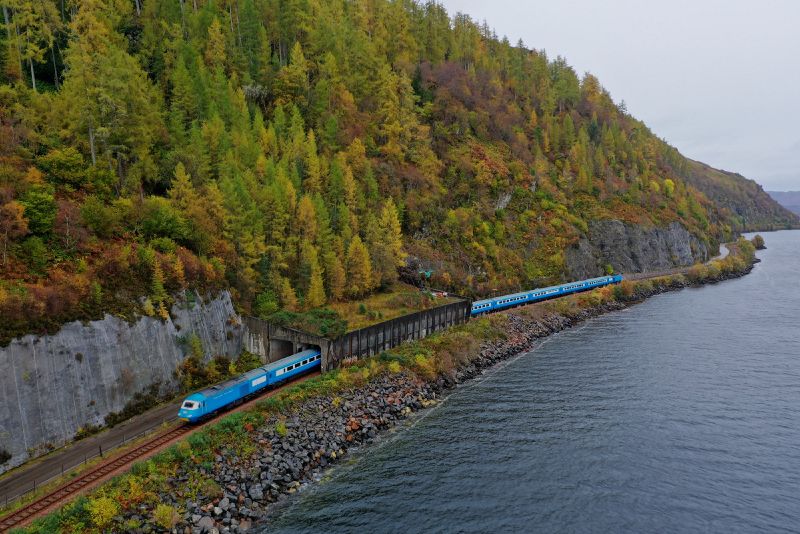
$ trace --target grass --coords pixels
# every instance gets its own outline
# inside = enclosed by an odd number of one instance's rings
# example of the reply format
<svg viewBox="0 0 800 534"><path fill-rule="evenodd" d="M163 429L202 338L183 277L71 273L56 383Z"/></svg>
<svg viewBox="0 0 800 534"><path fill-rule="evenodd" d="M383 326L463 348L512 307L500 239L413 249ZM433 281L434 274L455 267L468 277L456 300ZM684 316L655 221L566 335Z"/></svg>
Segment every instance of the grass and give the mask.
<svg viewBox="0 0 800 534"><path fill-rule="evenodd" d="M445 297L438 298L413 286L397 282L389 291L373 294L361 300L335 303L329 305L341 318L347 321L348 330L355 330L404 315L459 301L459 298Z"/></svg>

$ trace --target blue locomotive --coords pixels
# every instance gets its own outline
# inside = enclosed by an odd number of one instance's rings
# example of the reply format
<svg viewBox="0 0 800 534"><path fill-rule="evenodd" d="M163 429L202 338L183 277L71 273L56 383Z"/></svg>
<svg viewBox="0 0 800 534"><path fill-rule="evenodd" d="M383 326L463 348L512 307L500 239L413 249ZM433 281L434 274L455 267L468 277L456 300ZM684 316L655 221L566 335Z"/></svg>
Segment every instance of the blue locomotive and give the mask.
<svg viewBox="0 0 800 534"><path fill-rule="evenodd" d="M321 354L319 350L310 349L302 351L267 365L252 370L240 376L210 387L189 396L182 403L178 413L178 419L189 422L196 422L217 412L229 406L240 403L244 399L272 385L321 366Z"/></svg>
<svg viewBox="0 0 800 534"><path fill-rule="evenodd" d="M527 291L473 302L471 310L471 316L477 316L484 313L500 310L520 305L544 300L621 282L624 278L620 275L609 275L607 276Z"/></svg>

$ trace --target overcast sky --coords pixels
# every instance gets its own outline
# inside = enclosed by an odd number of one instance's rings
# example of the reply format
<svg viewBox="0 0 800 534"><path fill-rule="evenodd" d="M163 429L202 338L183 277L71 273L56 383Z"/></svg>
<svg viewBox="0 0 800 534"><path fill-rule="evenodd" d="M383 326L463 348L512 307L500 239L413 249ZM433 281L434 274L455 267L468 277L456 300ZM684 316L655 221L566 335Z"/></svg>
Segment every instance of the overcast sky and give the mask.
<svg viewBox="0 0 800 534"><path fill-rule="evenodd" d="M488 24L501 36L506 35L514 44L520 37L528 48L545 49L550 57L564 56L580 75L587 71L594 73L616 101L625 100L629 112L646 123L658 135L679 149L684 155L723 169L738 172L761 183L768 190L800 190L800 0L671 0L667 1L613 0L441 0L451 14L460 11Z"/></svg>

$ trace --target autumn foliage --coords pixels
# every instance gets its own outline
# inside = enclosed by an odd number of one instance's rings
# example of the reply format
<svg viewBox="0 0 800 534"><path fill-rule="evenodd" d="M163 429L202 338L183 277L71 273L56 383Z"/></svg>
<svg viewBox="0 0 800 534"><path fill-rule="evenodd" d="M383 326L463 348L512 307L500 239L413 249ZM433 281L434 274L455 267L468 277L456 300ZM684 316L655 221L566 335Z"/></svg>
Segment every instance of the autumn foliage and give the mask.
<svg viewBox="0 0 800 534"><path fill-rule="evenodd" d="M461 13L451 18L439 3L403 1L238 0L218 3L97 0L66 2L12 2L2 37L0 108L0 342L25 332L49 330L68 320L96 318L106 312L167 318L175 291L229 288L241 310L265 317L280 311L303 312L391 287L407 260L433 273L432 284L473 295L558 281L565 273L564 249L576 243L593 219L612 218L655 226L677 221L709 243L731 234L738 224L686 181L688 161L626 112L590 73L580 78L565 61L505 40Z"/></svg>

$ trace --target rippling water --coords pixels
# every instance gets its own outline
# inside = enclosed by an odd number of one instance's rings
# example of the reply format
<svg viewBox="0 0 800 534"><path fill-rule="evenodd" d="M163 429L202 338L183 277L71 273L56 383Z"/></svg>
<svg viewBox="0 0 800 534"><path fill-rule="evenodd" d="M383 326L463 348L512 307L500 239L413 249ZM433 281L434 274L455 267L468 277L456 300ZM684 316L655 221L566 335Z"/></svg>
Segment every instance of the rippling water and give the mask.
<svg viewBox="0 0 800 534"><path fill-rule="evenodd" d="M329 478L294 498L268 526L268 531L295 532L747 532L800 531L800 258L800 232L765 233L769 249L758 254L763 260L749 276L715 285L659 296L623 312L607 315L558 335L455 392L442 404L332 473Z"/></svg>

